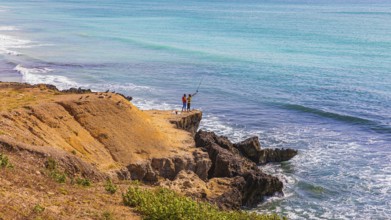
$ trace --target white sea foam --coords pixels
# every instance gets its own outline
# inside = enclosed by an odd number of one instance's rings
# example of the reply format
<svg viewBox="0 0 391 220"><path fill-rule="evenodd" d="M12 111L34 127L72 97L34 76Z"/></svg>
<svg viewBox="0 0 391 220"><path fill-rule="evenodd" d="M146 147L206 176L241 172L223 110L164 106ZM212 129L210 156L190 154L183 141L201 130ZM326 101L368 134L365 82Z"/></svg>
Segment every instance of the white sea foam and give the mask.
<svg viewBox="0 0 391 220"><path fill-rule="evenodd" d="M0 26L0 31L14 31L19 30L19 29L13 26ZM1 12L1 7L0 10Z"/></svg>
<svg viewBox="0 0 391 220"><path fill-rule="evenodd" d="M118 84L120 83L107 83L85 84L76 82L65 76L49 74L55 70L47 67L42 67L28 68L21 65L18 65L13 69L19 72L22 76L22 81L32 84L37 84L42 83L55 85L59 90L68 89L72 87L79 88L77 87L88 88L94 91L100 91L108 89L111 91L125 91L129 92L136 91L150 91L154 89L146 86L140 86L130 83ZM156 103L139 99L140 100L136 100L137 105L139 105L143 108L148 109L154 108L159 109L173 109L173 107L167 104Z"/></svg>
<svg viewBox="0 0 391 220"><path fill-rule="evenodd" d="M204 115L200 125L200 128L208 131L212 131L219 135L227 136L231 141L236 142L240 141L254 134L250 131L244 130L246 129L235 128L224 121L219 117L215 115L211 114L207 114L205 115Z"/></svg>
<svg viewBox="0 0 391 220"><path fill-rule="evenodd" d="M178 106L173 105L171 104L158 102L158 101L135 98L132 102L139 108L143 110L150 110L154 109L165 110L173 110L177 109L178 111Z"/></svg>
<svg viewBox="0 0 391 220"><path fill-rule="evenodd" d="M14 55L17 56L22 54L18 52L11 49L22 48L26 48L34 46L32 44L31 46L31 41L27 40L19 39L18 38L7 35L0 35L0 54Z"/></svg>
<svg viewBox="0 0 391 220"><path fill-rule="evenodd" d="M78 87L77 83L64 76L51 75L47 74L53 71L54 70L46 67L38 68L27 68L20 65L18 65L13 69L19 72L22 76L22 80L25 82L32 84L37 84L42 83L55 85L56 86L60 89L64 89L72 87Z"/></svg>
<svg viewBox="0 0 391 220"><path fill-rule="evenodd" d="M137 91L150 91L154 90L150 87L146 86L142 86L131 83L106 83L102 84L100 83L96 83L98 84L88 85L84 85L84 87L88 87L94 90L97 90L108 89L112 91L124 91L128 92Z"/></svg>

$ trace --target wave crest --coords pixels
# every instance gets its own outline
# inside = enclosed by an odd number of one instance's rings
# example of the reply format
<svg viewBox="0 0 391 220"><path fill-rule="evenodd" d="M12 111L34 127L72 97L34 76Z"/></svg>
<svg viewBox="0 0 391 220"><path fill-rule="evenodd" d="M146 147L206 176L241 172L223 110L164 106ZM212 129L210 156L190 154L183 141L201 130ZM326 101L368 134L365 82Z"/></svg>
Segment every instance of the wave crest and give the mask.
<svg viewBox="0 0 391 220"><path fill-rule="evenodd" d="M347 123L355 125L360 125L369 127L370 129L379 133L391 133L391 127L387 126L375 121L367 119L354 116L346 115L332 112L326 111L319 109L308 107L296 104L284 104L283 103L282 108L301 112L308 113L320 116L326 118L328 118Z"/></svg>
<svg viewBox="0 0 391 220"><path fill-rule="evenodd" d="M50 84L54 85L60 89L64 89L72 87L78 87L77 83L67 78L68 77L53 75L47 75L47 73L49 73L53 71L54 70L46 67L40 68L31 68L23 67L22 65L18 65L13 69L19 72L22 76L23 83L24 82L26 82L32 84L40 84L38 83Z"/></svg>

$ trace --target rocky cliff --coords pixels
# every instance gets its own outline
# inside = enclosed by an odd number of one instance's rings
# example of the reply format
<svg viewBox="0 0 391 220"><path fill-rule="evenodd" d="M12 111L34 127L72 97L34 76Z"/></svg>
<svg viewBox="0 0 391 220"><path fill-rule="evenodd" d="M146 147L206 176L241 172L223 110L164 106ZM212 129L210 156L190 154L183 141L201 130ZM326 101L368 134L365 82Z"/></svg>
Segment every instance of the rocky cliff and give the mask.
<svg viewBox="0 0 391 220"><path fill-rule="evenodd" d="M24 157L29 155L41 161L53 157L69 176L88 178L98 182L108 178L124 180L139 180L151 184L170 188L187 195L214 203L225 209L238 209L243 206L254 206L264 197L282 193L283 184L275 177L265 174L258 168L257 164L287 160L294 156L297 152L293 150L261 149L258 141L255 137L236 144L230 142L227 137L222 137L210 132L197 131L203 114L199 111L188 112L156 111L142 111L130 103L131 98L109 92L92 92L88 90L76 89L61 91L50 85L33 85L13 83L0 83L0 150L10 152L23 152Z"/></svg>

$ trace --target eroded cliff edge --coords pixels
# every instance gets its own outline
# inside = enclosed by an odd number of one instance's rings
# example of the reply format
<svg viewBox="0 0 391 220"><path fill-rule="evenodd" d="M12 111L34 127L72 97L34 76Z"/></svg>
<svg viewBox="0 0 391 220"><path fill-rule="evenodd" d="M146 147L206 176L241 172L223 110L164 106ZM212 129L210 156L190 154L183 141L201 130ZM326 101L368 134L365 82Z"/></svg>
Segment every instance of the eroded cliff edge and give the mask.
<svg viewBox="0 0 391 220"><path fill-rule="evenodd" d="M170 111L141 111L122 95L109 92L93 92L86 90L78 90L58 91L55 87L48 85L33 85L14 83L0 83L0 130L0 151L12 151L25 152L30 155L42 158L55 158L69 175L87 177L95 181L101 181L107 178L130 179L170 188L184 194L214 203L224 209L237 209L243 206L254 206L264 197L282 193L283 184L278 178L265 174L256 164L283 161L291 158L298 152L290 149L286 150L261 149L259 142L255 137L236 144L230 142L226 137L222 137L210 132L197 131L203 114L199 111L177 114Z"/></svg>

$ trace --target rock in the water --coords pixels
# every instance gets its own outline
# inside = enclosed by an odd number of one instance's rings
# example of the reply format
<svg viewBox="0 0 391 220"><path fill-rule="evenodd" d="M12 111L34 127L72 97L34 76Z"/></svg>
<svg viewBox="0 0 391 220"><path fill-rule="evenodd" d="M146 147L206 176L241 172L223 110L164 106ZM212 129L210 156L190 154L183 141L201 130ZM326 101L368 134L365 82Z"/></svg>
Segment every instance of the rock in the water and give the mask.
<svg viewBox="0 0 391 220"><path fill-rule="evenodd" d="M222 140L212 132L198 131L195 137L196 145L207 152L212 162L212 166L209 172L209 178L220 177L227 177L231 178L240 177L243 179L236 178L235 188L241 192L241 201L242 205L250 206L254 206L265 196L269 196L278 193L282 194L282 190L283 184L278 178L265 174L258 168L256 164L245 157L241 156L237 149L232 151L230 151L228 146L233 146L233 144L224 142L224 147L220 146L216 140Z"/></svg>
<svg viewBox="0 0 391 220"><path fill-rule="evenodd" d="M261 171L255 172L257 171L252 171L244 174L243 176L245 180L245 185L243 189L243 199L242 201L244 206L250 206L248 207L254 206L263 200L264 196L272 196L276 194L282 194L283 183L276 177L262 173Z"/></svg>
<svg viewBox="0 0 391 220"><path fill-rule="evenodd" d="M289 160L295 156L296 154L297 156L297 150L291 149L278 149L280 148L272 149L261 149L260 143L259 142L258 137L252 137L240 142L233 145L242 153L242 155L248 158L254 162L258 164L263 164L271 162L280 162Z"/></svg>
<svg viewBox="0 0 391 220"><path fill-rule="evenodd" d="M261 150L260 154L259 161L258 163L263 164L271 162L280 162L289 160L295 156L296 154L297 156L298 151L293 149L281 149L275 148L277 149L265 149Z"/></svg>
<svg viewBox="0 0 391 220"><path fill-rule="evenodd" d="M259 159L261 155L261 147L259 142L258 137L255 136L247 139L241 142L234 144L234 145L243 155L251 160L256 163L259 163Z"/></svg>

